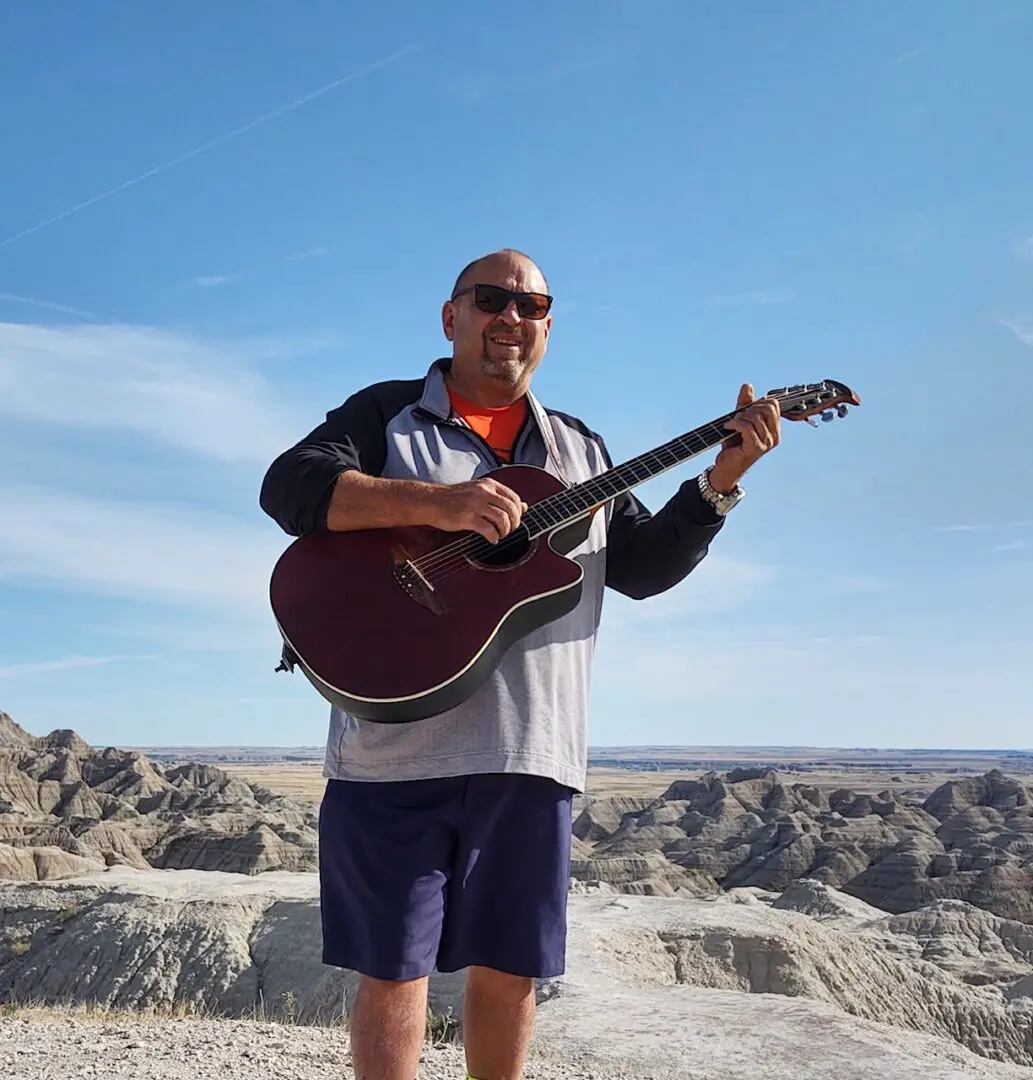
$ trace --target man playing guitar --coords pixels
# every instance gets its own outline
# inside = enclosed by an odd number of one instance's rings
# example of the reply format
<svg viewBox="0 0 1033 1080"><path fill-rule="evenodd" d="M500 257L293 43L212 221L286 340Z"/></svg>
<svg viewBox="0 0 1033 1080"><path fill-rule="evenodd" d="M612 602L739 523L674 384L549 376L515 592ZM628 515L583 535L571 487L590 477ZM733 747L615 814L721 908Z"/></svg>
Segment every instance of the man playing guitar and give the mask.
<svg viewBox="0 0 1033 1080"><path fill-rule="evenodd" d="M587 706L592 654L605 585L637 599L656 595L681 581L701 561L742 492L737 482L750 466L779 442L779 407L743 385L729 429L740 437L724 445L710 468L686 482L654 516L629 492L595 514L587 540L571 554L585 569L583 596L575 610L514 644L485 685L455 709L414 723L376 724L332 708L325 767L327 785L320 813L320 871L324 961L362 975L350 1014L356 1080L414 1080L424 1034L429 972L467 969L462 1023L469 1075L477 1080L518 1080L531 1042L535 1005L533 979L558 976L564 970L572 795L584 788L587 757ZM358 391L270 465L262 486L260 505L289 534L418 525L456 532L473 530L495 543L516 528L525 509L516 493L484 474L504 464L533 463L574 484L612 467L603 439L574 417L543 406L530 391L531 376L545 355L552 319L547 282L530 258L508 248L480 258L463 270L442 310L442 327L453 354L432 364L425 378L379 382Z"/></svg>

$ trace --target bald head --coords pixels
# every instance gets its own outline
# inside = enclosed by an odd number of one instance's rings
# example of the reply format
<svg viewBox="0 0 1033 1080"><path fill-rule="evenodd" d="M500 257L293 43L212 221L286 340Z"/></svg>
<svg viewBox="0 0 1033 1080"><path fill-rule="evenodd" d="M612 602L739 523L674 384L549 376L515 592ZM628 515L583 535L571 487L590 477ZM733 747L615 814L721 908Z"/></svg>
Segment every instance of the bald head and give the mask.
<svg viewBox="0 0 1033 1080"><path fill-rule="evenodd" d="M468 264L461 270L454 284L451 294L453 298L459 290L474 283L478 272L485 269L492 270L513 269L517 263L527 276L536 276L539 280L533 291L548 292L548 283L540 269L528 255L513 248L504 248L481 256Z"/></svg>

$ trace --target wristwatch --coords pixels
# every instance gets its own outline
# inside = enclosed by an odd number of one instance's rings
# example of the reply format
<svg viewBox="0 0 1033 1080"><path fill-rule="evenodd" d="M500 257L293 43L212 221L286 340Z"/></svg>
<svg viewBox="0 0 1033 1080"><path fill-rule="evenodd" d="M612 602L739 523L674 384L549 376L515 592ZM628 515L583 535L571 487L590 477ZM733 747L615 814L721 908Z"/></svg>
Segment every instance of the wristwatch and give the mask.
<svg viewBox="0 0 1033 1080"><path fill-rule="evenodd" d="M709 476L713 466L710 466L701 473L698 478L699 491L704 500L711 506L718 515L725 516L745 495L744 489L737 483L732 491L726 494L716 491L710 483Z"/></svg>

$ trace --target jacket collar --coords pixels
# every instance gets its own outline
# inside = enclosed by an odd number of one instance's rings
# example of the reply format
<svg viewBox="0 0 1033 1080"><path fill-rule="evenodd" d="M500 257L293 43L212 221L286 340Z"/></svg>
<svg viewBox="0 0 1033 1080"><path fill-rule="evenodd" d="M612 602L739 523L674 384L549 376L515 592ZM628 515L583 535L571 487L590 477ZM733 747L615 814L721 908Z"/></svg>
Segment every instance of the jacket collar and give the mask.
<svg viewBox="0 0 1033 1080"><path fill-rule="evenodd" d="M435 360L427 373L419 403L420 409L438 419L447 420L451 414L451 405L445 382L445 374L451 366L451 358L446 357Z"/></svg>
<svg viewBox="0 0 1033 1080"><path fill-rule="evenodd" d="M435 360L430 367L425 378L424 385L419 404L421 410L441 421L449 419L452 410L444 375L449 369L452 362L450 357L443 357ZM559 476L563 478L563 468L551 423L544 408L529 388L527 396L530 414L546 446L548 455L552 460Z"/></svg>

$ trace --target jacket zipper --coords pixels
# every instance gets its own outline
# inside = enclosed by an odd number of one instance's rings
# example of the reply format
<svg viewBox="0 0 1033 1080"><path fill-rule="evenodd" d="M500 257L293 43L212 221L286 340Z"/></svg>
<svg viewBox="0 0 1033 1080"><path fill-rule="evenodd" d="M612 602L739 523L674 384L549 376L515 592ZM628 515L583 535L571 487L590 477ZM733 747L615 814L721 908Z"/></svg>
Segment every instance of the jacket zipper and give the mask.
<svg viewBox="0 0 1033 1080"><path fill-rule="evenodd" d="M435 415L421 406L420 411L436 422L443 423L448 426L462 430L485 451L490 461L500 467L517 463L518 454L532 427L537 425L530 409L514 443L513 462L505 462L498 456L488 442L466 423L456 418L454 413L443 419L439 414Z"/></svg>
<svg viewBox="0 0 1033 1080"><path fill-rule="evenodd" d="M473 441L477 442L484 449L490 460L497 466L502 466L506 464L495 452L488 442L466 423L457 420L451 416L444 422L449 426L460 429L467 433Z"/></svg>

